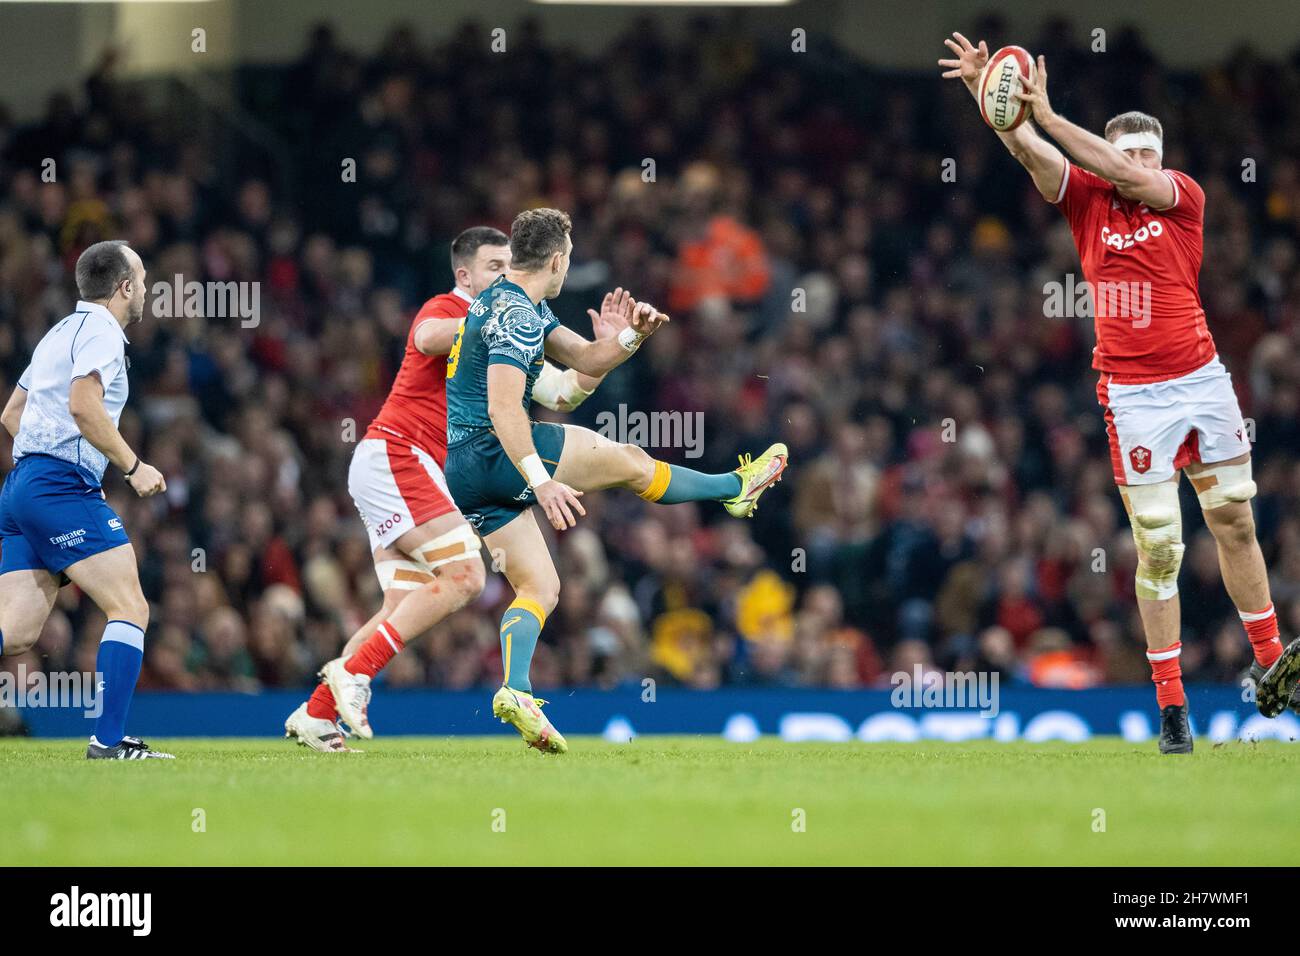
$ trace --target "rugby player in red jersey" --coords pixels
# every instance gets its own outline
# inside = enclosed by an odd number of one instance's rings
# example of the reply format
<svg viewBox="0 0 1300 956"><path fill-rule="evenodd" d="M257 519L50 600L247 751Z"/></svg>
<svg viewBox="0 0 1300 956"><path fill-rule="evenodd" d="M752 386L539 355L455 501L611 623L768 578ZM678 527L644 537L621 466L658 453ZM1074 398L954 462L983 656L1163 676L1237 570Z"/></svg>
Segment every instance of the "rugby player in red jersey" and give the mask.
<svg viewBox="0 0 1300 956"><path fill-rule="evenodd" d="M372 737L367 714L371 679L409 642L476 597L484 585L485 574L478 537L454 505L443 472L447 453L446 368L448 351L474 297L508 269L510 261L509 237L495 228L479 226L463 231L450 246L455 285L451 291L430 298L416 314L409 332L403 360L386 401L355 450L349 472L349 490L367 528L384 599L382 608L350 638L340 657L324 665L317 690L285 721L286 736L321 752L346 750L345 734L337 722L340 715L355 734ZM600 379L546 365L533 398L553 410L572 410L599 385ZM619 333L612 316L614 296L607 296L601 313L589 310L597 338Z"/></svg>
<svg viewBox="0 0 1300 956"><path fill-rule="evenodd" d="M1184 550L1178 494L1179 472L1187 473L1217 544L1224 584L1240 615L1255 658L1251 670L1259 712L1274 718L1291 702L1300 674L1300 638L1283 648L1249 500L1255 495L1249 440L1229 374L1217 356L1198 293L1205 196L1200 186L1186 173L1162 168L1164 130L1155 118L1136 111L1112 117L1100 138L1055 113L1048 100L1046 60L1039 56L1036 82L1025 81L1018 98L1032 109L1032 120L998 136L1011 154L1025 167L1043 198L1059 207L1068 221L1092 295L1096 338L1093 367L1099 371L1098 399L1105 412L1113 472L1131 523L1139 557L1136 590L1161 717L1160 752L1191 753L1192 741L1179 662L1181 621L1176 582ZM946 78L961 79L978 101L978 80L989 56L985 42L974 45L958 32L945 41L954 58L940 60ZM1060 150L1034 131L1035 125L1059 144Z"/></svg>

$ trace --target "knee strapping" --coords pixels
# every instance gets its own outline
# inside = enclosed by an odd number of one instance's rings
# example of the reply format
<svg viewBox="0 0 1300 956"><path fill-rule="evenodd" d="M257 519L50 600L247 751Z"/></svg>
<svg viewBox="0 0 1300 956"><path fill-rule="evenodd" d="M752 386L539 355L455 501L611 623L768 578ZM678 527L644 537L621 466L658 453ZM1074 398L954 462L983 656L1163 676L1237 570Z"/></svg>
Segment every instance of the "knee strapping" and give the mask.
<svg viewBox="0 0 1300 956"><path fill-rule="evenodd" d="M479 538L468 524L464 524L426 543L413 558L381 561L375 567L382 590L414 590L433 580L435 568L457 561L469 559L478 556L480 548Z"/></svg>
<svg viewBox="0 0 1300 956"><path fill-rule="evenodd" d="M1257 484L1253 481L1251 461L1238 464L1220 465L1206 469L1194 476L1189 476L1203 510L1207 511L1230 504L1249 501L1257 494Z"/></svg>
<svg viewBox="0 0 1300 956"><path fill-rule="evenodd" d="M1185 548L1182 539L1182 529L1177 487L1173 481L1149 485L1127 486L1122 489L1139 557L1139 564L1135 579L1137 596L1152 600L1165 600L1178 594L1177 579Z"/></svg>
<svg viewBox="0 0 1300 956"><path fill-rule="evenodd" d="M433 579L432 574L420 563L406 559L379 561L375 566L376 573L383 591L394 590L415 590Z"/></svg>
<svg viewBox="0 0 1300 956"><path fill-rule="evenodd" d="M426 569L430 570L455 561L464 560L478 556L481 546L479 539L468 523L463 523L456 528L430 541L419 550L417 557Z"/></svg>

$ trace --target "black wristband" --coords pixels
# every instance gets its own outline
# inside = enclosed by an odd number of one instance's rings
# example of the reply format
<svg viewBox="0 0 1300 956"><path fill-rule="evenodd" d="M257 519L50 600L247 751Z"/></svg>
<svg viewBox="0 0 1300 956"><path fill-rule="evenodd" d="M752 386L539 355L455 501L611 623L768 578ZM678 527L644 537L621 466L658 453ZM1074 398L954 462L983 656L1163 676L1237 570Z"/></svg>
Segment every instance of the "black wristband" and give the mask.
<svg viewBox="0 0 1300 956"><path fill-rule="evenodd" d="M136 460L131 469L124 473L124 477L128 479L137 471L141 462L140 458L137 456Z"/></svg>

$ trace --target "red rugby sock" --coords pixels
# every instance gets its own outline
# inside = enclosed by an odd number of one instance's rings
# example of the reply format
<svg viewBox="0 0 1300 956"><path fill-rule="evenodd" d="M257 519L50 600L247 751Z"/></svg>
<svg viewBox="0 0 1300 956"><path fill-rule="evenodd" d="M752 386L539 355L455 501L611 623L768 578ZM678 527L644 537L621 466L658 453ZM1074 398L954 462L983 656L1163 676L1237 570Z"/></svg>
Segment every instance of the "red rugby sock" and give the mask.
<svg viewBox="0 0 1300 956"><path fill-rule="evenodd" d="M309 716L319 719L336 720L338 715L334 697L327 684L319 683L307 702L307 712Z"/></svg>
<svg viewBox="0 0 1300 956"><path fill-rule="evenodd" d="M403 649L404 643L399 633L386 621L377 630L348 660L344 665L345 670L353 674L363 674L372 678L398 653Z"/></svg>
<svg viewBox="0 0 1300 956"><path fill-rule="evenodd" d="M1264 610L1256 612L1239 611L1239 615L1242 621L1254 653L1255 660L1266 669L1272 665L1282 653L1282 645L1274 606L1271 602Z"/></svg>
<svg viewBox="0 0 1300 956"><path fill-rule="evenodd" d="M1185 704L1185 695L1181 675L1180 657L1181 651L1181 642L1176 642L1168 647L1154 650L1148 650L1147 657L1152 669L1152 679L1155 684L1158 704L1161 709L1172 704L1180 705Z"/></svg>

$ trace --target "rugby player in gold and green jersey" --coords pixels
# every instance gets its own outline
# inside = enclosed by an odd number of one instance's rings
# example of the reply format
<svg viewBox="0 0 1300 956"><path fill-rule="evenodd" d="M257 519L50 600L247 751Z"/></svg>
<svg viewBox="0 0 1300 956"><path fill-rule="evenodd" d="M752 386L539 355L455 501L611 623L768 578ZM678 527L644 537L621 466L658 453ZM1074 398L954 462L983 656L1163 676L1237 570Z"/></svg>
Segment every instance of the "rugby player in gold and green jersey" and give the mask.
<svg viewBox="0 0 1300 956"><path fill-rule="evenodd" d="M572 250L570 217L554 208L521 212L512 225L510 270L475 298L453 344L447 367L448 438L447 479L458 508L483 536L517 595L500 622L504 683L493 699L493 714L516 727L529 744L547 752L566 752L567 744L544 715L532 693L528 667L545 620L558 601L560 580L530 505L539 504L556 530L570 529L585 512L579 499L587 491L626 487L652 503L717 500L736 518L751 515L761 494L782 477L788 450L779 442L752 460L747 454L733 473L706 474L652 459L640 446L618 443L583 427L530 421L529 408L533 389L547 358L597 380L627 359L668 317L621 289L607 295L594 322L610 333L589 341L560 323L545 302L563 288Z"/></svg>

